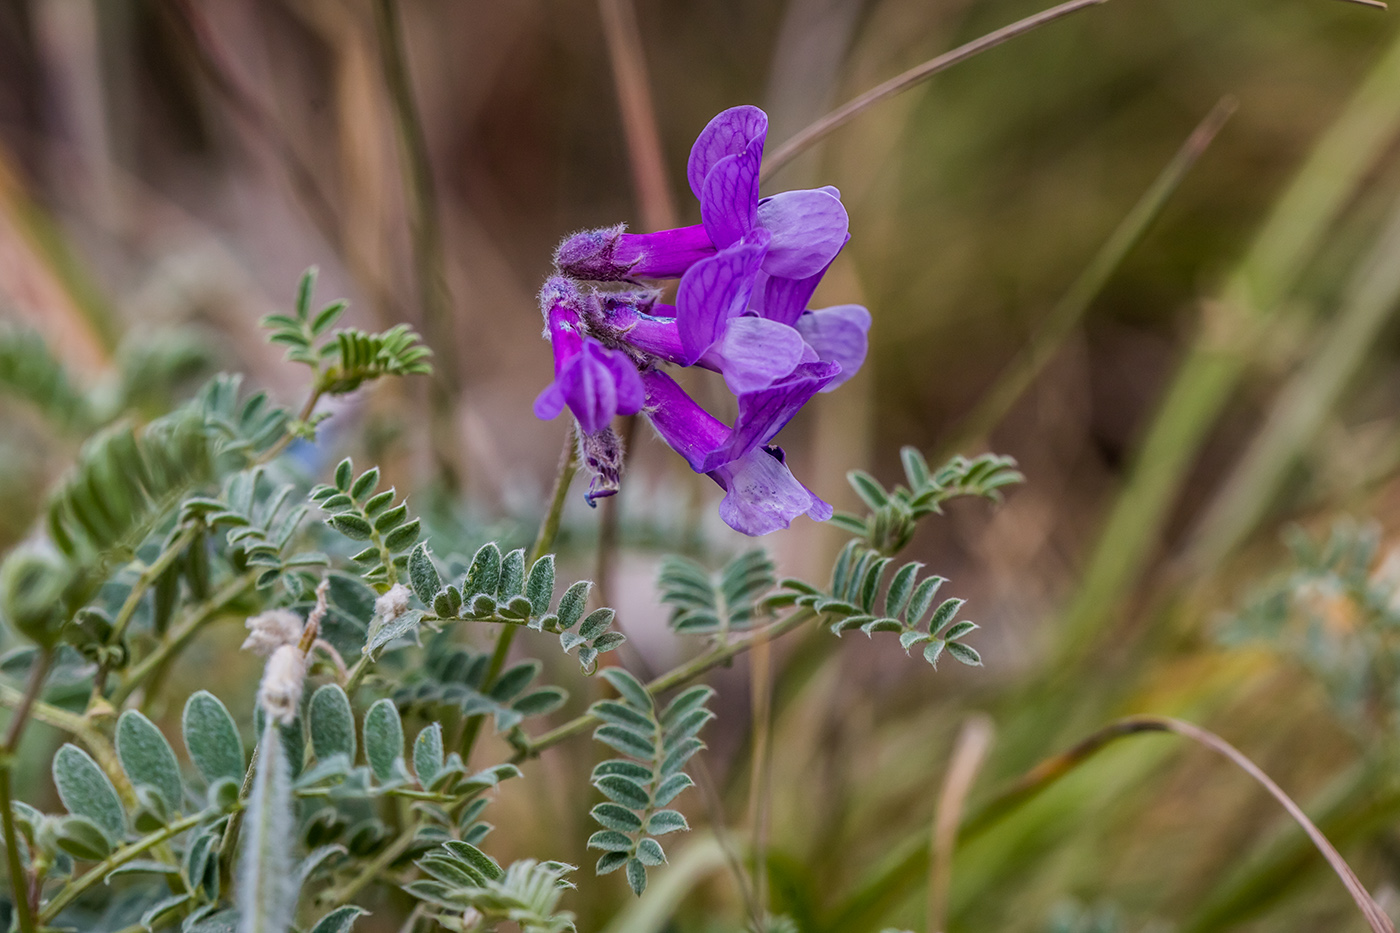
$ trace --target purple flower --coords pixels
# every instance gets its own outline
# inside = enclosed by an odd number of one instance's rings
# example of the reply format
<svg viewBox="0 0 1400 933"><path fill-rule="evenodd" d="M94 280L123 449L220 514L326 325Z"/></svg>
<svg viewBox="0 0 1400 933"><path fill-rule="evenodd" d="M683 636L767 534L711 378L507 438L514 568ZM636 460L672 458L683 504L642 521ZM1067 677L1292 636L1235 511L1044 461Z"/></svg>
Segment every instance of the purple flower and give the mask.
<svg viewBox="0 0 1400 933"><path fill-rule="evenodd" d="M579 309L586 304L576 287L566 279L557 276L547 281L541 293L541 304L546 307L547 332L554 350L555 380L540 393L534 404L534 413L543 420L553 419L567 406L575 416L584 434L594 434L608 428L614 415L632 415L641 409L645 391L635 365L625 352L604 347L596 337L587 335Z"/></svg>
<svg viewBox="0 0 1400 933"><path fill-rule="evenodd" d="M559 271L580 278L603 281L677 277L703 259L762 229L772 238L761 264L768 275L800 280L823 271L847 240L848 218L836 188L789 191L766 198L759 198L759 171L767 130L767 116L757 107L741 106L721 112L702 130L691 151L687 169L689 185L701 204L702 225L644 234L627 234L623 225L578 233L566 239L555 255Z"/></svg>
<svg viewBox="0 0 1400 933"><path fill-rule="evenodd" d="M647 389L644 412L663 439L689 462L694 470L708 474L726 493L719 510L722 520L739 532L755 537L789 527L793 518L803 514L823 522L832 516L832 507L795 479L787 467L781 449L765 445L810 396L809 385L740 399L740 415L733 432L698 405L667 374L652 370L642 376ZM822 377L806 373L808 383L822 383Z"/></svg>

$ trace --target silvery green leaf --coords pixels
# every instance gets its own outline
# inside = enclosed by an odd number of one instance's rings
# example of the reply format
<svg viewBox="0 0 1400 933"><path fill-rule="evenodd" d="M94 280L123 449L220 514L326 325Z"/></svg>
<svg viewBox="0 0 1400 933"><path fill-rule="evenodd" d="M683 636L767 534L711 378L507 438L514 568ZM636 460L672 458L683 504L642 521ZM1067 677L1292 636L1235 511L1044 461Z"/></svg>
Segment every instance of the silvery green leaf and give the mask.
<svg viewBox="0 0 1400 933"><path fill-rule="evenodd" d="M231 909L217 911L217 905L211 904L191 914L182 927L182 933L235 933L239 920L238 911Z"/></svg>
<svg viewBox="0 0 1400 933"><path fill-rule="evenodd" d="M636 896L640 897L646 889L647 879L645 868L642 862L636 858L632 858L627 861L626 873L629 884Z"/></svg>
<svg viewBox="0 0 1400 933"><path fill-rule="evenodd" d="M343 492L348 492L351 485L353 474L353 463L351 459L347 457L337 465L334 475L334 483L336 488Z"/></svg>
<svg viewBox="0 0 1400 933"><path fill-rule="evenodd" d="M398 552L411 547L421 534L421 522L418 518L396 528L384 538L385 546L392 552Z"/></svg>
<svg viewBox="0 0 1400 933"><path fill-rule="evenodd" d="M349 698L338 684L325 684L314 693L308 707L309 729L314 753L317 759L323 761L337 754L342 755L348 761L354 761L356 753L356 733L354 717Z"/></svg>
<svg viewBox="0 0 1400 933"><path fill-rule="evenodd" d="M317 847L300 862L298 874L302 885L322 867L328 864L331 860L341 858L349 853L344 846L337 844L330 844Z"/></svg>
<svg viewBox="0 0 1400 933"><path fill-rule="evenodd" d="M628 704L612 700L605 700L594 703L589 709L589 713L607 722L625 726L629 726L644 730L651 730L655 728L655 724L650 716L638 711Z"/></svg>
<svg viewBox="0 0 1400 933"><path fill-rule="evenodd" d="M591 835L586 844L586 848L597 849L612 852L631 852L633 848L632 839L620 832L606 829L595 832Z"/></svg>
<svg viewBox="0 0 1400 933"><path fill-rule="evenodd" d="M960 621L950 627L943 637L950 642L958 640L979 628L976 623L968 621Z"/></svg>
<svg viewBox="0 0 1400 933"><path fill-rule="evenodd" d="M882 486L869 474L860 470L853 470L847 473L847 480L871 511L877 512L889 502L888 495Z"/></svg>
<svg viewBox="0 0 1400 933"><path fill-rule="evenodd" d="M578 649L577 658L581 667L586 673L591 671L598 654L596 650L589 647L582 647Z"/></svg>
<svg viewBox="0 0 1400 933"><path fill-rule="evenodd" d="M392 488L377 493L366 501L363 507L366 516L372 519L390 505L396 496L396 489Z"/></svg>
<svg viewBox="0 0 1400 933"><path fill-rule="evenodd" d="M477 551L469 568L462 587L463 593L468 596L474 596L481 593L494 594L500 579L501 561L500 551L494 542L488 542Z"/></svg>
<svg viewBox="0 0 1400 933"><path fill-rule="evenodd" d="M350 496L357 501L362 500L375 489L378 484L380 476L379 468L375 466L361 474L353 483L349 491Z"/></svg>
<svg viewBox="0 0 1400 933"><path fill-rule="evenodd" d="M615 615L615 610L605 607L593 611L584 619L578 631L579 635L585 639L591 641L607 631L614 621Z"/></svg>
<svg viewBox="0 0 1400 933"><path fill-rule="evenodd" d="M52 764L52 776L60 798L70 813L87 818L99 827L111 845L119 844L126 834L126 819L120 798L108 777L86 752L69 743L63 745L55 755Z"/></svg>
<svg viewBox="0 0 1400 933"><path fill-rule="evenodd" d="M644 686L628 672L621 668L613 667L601 671L600 675L614 687L628 704L645 713L650 713L654 707L654 701Z"/></svg>
<svg viewBox="0 0 1400 933"><path fill-rule="evenodd" d="M925 660L936 668L937 663L947 644L946 642L940 639L935 639L925 646L924 651L924 656Z"/></svg>
<svg viewBox="0 0 1400 933"><path fill-rule="evenodd" d="M930 476L927 462L919 450L912 446L906 446L901 449L901 459L911 490L918 491L930 483Z"/></svg>
<svg viewBox="0 0 1400 933"><path fill-rule="evenodd" d="M668 743L665 754L656 773L664 779L679 772L694 754L705 747L702 741L694 737L687 737L673 744Z"/></svg>
<svg viewBox="0 0 1400 933"><path fill-rule="evenodd" d="M385 511L376 518L373 523L374 530L382 534L401 525L407 516L407 503L405 502L394 508Z"/></svg>
<svg viewBox="0 0 1400 933"><path fill-rule="evenodd" d="M115 739L116 749L123 768L133 785L148 785L159 794L169 814L177 812L183 802L183 787L178 763L172 748L158 728L137 710L127 710L119 717Z"/></svg>
<svg viewBox="0 0 1400 933"><path fill-rule="evenodd" d="M419 543L411 552L408 565L410 584L415 593L423 604L431 606L442 587L441 580L426 543Z"/></svg>
<svg viewBox="0 0 1400 933"><path fill-rule="evenodd" d="M900 638L900 644L907 652L915 645L928 640L932 637L926 633L920 632L913 630L906 630L901 633Z"/></svg>
<svg viewBox="0 0 1400 933"><path fill-rule="evenodd" d="M151 859L137 859L123 864L106 873L106 877L110 878L128 874L143 874L176 875L180 873L180 866Z"/></svg>
<svg viewBox="0 0 1400 933"><path fill-rule="evenodd" d="M373 657L386 646L399 639L411 634L417 643L419 625L424 615L423 611L414 609L405 612L387 623L378 618L373 621L362 653Z"/></svg>
<svg viewBox="0 0 1400 933"><path fill-rule="evenodd" d="M950 598L942 603L933 614L929 622L928 630L931 634L938 635L954 618L966 601L958 598Z"/></svg>
<svg viewBox="0 0 1400 933"><path fill-rule="evenodd" d="M373 528L369 522L361 516L350 512L332 515L325 523L347 538L357 541L367 541L372 537Z"/></svg>
<svg viewBox="0 0 1400 933"><path fill-rule="evenodd" d="M154 904L143 913L139 921L142 927L149 931L153 930L175 914L182 907L192 899L193 895L187 892L166 897Z"/></svg>
<svg viewBox="0 0 1400 933"><path fill-rule="evenodd" d="M982 661L980 655L976 650L959 642L947 642L947 652L961 663L971 666L982 666Z"/></svg>
<svg viewBox="0 0 1400 933"><path fill-rule="evenodd" d="M654 866L664 864L666 860L664 852L659 842L651 838L643 838L637 846L637 856L645 865Z"/></svg>
<svg viewBox="0 0 1400 933"><path fill-rule="evenodd" d="M505 872L496 861L474 846L461 842L450 841L444 844L444 848L463 861L489 880L497 881L504 877Z"/></svg>
<svg viewBox="0 0 1400 933"><path fill-rule="evenodd" d="M592 585L591 581L580 581L571 585L561 597L557 611L560 629L570 630L576 625L583 614Z"/></svg>
<svg viewBox="0 0 1400 933"><path fill-rule="evenodd" d="M591 648L599 654L614 650L627 641L626 637L622 632L610 631L602 634L592 641Z"/></svg>
<svg viewBox="0 0 1400 933"><path fill-rule="evenodd" d="M607 852L599 859L595 867L595 873L600 876L616 871L629 861L629 854L625 852Z"/></svg>
<svg viewBox="0 0 1400 933"><path fill-rule="evenodd" d="M662 835L677 831L689 831L688 823L682 814L674 810L659 810L650 817L646 824L646 833L653 835Z"/></svg>
<svg viewBox="0 0 1400 933"><path fill-rule="evenodd" d="M489 692L490 697L501 702L508 702L523 692L538 675L542 666L538 660L527 660L514 665L503 672Z"/></svg>
<svg viewBox="0 0 1400 933"><path fill-rule="evenodd" d="M636 762L622 759L611 759L601 762L593 769L590 780L595 782L603 777L613 775L625 777L638 782L646 782L651 780L653 776L651 769Z"/></svg>
<svg viewBox="0 0 1400 933"><path fill-rule="evenodd" d="M358 917L369 913L365 910L355 905L347 905L334 910L320 919L312 928L310 933L349 933Z"/></svg>
<svg viewBox="0 0 1400 933"><path fill-rule="evenodd" d="M593 735L594 739L608 745L618 751L642 760L649 761L656 755L655 745L649 736L624 726L607 724L597 728Z"/></svg>
<svg viewBox="0 0 1400 933"><path fill-rule="evenodd" d="M904 617L906 621L911 627L919 625L922 618L927 613L935 598L939 589L946 579L935 575L925 579L916 587Z"/></svg>
<svg viewBox="0 0 1400 933"><path fill-rule="evenodd" d="M594 785L606 795L610 800L636 810L644 809L650 802L650 796L645 787L637 781L621 775L612 774L604 776L593 781Z"/></svg>
<svg viewBox="0 0 1400 933"><path fill-rule="evenodd" d="M525 716L545 715L558 709L567 701L567 693L559 687L544 687L525 694L512 704L512 709Z"/></svg>
<svg viewBox="0 0 1400 933"><path fill-rule="evenodd" d="M498 598L504 601L522 594L525 586L525 555L523 549L516 549L505 555L502 561L501 577L498 587Z"/></svg>
<svg viewBox="0 0 1400 933"><path fill-rule="evenodd" d="M573 632L566 630L560 634L560 643L565 653L567 653L577 646L586 643L585 639Z"/></svg>
<svg viewBox="0 0 1400 933"><path fill-rule="evenodd" d="M86 816L76 814L54 819L49 825L53 840L58 849L79 860L96 862L106 858L115 846L105 828Z"/></svg>
<svg viewBox="0 0 1400 933"><path fill-rule="evenodd" d="M615 803L606 802L595 805L590 812L594 819L605 828L621 832L639 832L643 827L642 819L630 810Z"/></svg>
<svg viewBox="0 0 1400 933"><path fill-rule="evenodd" d="M687 774L679 773L665 779L657 788L654 802L656 806L664 806L668 804L679 794L690 787L694 786L694 782Z"/></svg>
<svg viewBox="0 0 1400 933"><path fill-rule="evenodd" d="M525 587L525 594L531 604L533 616L542 617L547 613L552 600L555 581L555 562L554 555L548 554L536 561L531 568Z"/></svg>
<svg viewBox="0 0 1400 933"><path fill-rule="evenodd" d="M414 742L413 751L414 770L421 786L428 787L444 766L444 750L442 728L439 723L434 722L420 731Z"/></svg>
<svg viewBox="0 0 1400 933"><path fill-rule="evenodd" d="M385 698L374 703L365 716L364 727L365 753L375 776L380 782L388 782L400 777L395 763L402 758L404 746L404 735L399 712L392 700Z"/></svg>
<svg viewBox="0 0 1400 933"><path fill-rule="evenodd" d="M917 575L924 565L917 561L912 561L902 566L892 578L885 597L885 616L899 617L907 607L914 588Z"/></svg>

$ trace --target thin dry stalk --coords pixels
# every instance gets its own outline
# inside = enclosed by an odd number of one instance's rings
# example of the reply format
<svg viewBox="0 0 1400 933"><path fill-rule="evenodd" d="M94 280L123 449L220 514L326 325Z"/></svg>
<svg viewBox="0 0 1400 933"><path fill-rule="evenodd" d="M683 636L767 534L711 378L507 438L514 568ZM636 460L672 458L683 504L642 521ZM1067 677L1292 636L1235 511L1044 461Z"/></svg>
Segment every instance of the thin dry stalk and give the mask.
<svg viewBox="0 0 1400 933"><path fill-rule="evenodd" d="M966 798L991 746L994 734L993 722L986 714L975 714L966 720L957 738L948 771L941 788L932 828L930 874L928 890L927 933L940 933L946 928L953 857Z"/></svg>
<svg viewBox="0 0 1400 933"><path fill-rule="evenodd" d="M754 860L754 889L758 915L765 916L767 907L767 841L769 825L771 785L772 678L771 647L768 637L760 635L753 644L750 656L752 723L752 753L749 814Z"/></svg>
<svg viewBox="0 0 1400 933"><path fill-rule="evenodd" d="M1006 26L914 67L868 91L809 125L783 144L771 155L765 157L760 176L766 178L801 152L875 103L896 95L953 66L1020 35L1088 7L1102 4L1108 0L1070 0L1059 5Z"/></svg>

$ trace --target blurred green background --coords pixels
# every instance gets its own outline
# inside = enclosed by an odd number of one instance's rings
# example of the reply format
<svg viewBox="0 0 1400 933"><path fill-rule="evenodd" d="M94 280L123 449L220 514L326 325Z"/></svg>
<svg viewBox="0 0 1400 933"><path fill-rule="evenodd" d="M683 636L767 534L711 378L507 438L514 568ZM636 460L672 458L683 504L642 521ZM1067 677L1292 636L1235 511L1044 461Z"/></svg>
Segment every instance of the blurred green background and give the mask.
<svg viewBox="0 0 1400 933"><path fill-rule="evenodd" d="M990 713L995 738L971 789L969 812L1038 760L1125 713L1177 714L1216 730L1252 757L1317 818L1385 906L1400 911L1394 600L1400 464L1396 313L1400 285L1400 31L1394 14L1336 0L1113 0L1014 40L862 114L777 175L764 190L834 183L850 211L853 239L820 291L818 305L858 300L873 311L872 352L861 377L810 407L783 437L795 474L839 506L855 506L842 476L856 466L894 483L902 444L938 455L989 449L1016 457L1028 479L1000 508L958 503L910 549L967 596L985 669L933 671L879 644L812 631L775 650L772 794L750 793L748 665L718 673L720 718L707 738L714 800L688 799L693 826L724 822L735 840L766 823L771 904L806 930L924 929L929 825L957 731L971 711ZM0 6L0 318L40 334L81 385L144 404L154 413L215 368L238 369L295 405L301 376L260 339L257 318L288 306L300 271L320 266L322 295L352 298L351 320L369 327L409 320L438 352L438 385L392 386L350 403L322 429L326 457L369 457L448 520L481 530L531 521L553 472L562 425L536 422L528 405L551 371L534 296L565 233L621 221L643 230L666 204L638 199L605 23L618 2L403 0L396 4L429 173L415 178L369 0L13 0ZM1170 737L1122 742L959 849L952 871L950 930L1363 930L1342 886L1267 796L1225 762ZM925 59L1041 8L1025 0L635 0L634 36L649 89L670 198L681 222L699 221L683 177L690 141L716 111L745 102L770 111L769 149L839 103ZM680 654L650 590L659 553L682 549L715 559L745 546L712 516L716 491L685 476L669 450L639 431L619 509L623 548L604 580L636 649L628 665L658 669ZM572 903L583 930L728 930L743 924L738 895L711 834L697 831L639 906L616 879L583 878ZM494 812L500 853L583 862L592 747L578 741L532 765L525 780L558 787L547 813L506 790ZM0 544L27 535L47 487L77 450L62 407L0 396ZM1236 110L1099 289L1074 284L1200 122L1225 97ZM768 543L788 573L822 573L842 538L806 521ZM234 658L236 619L187 682L252 691L256 666ZM445 315L423 294L423 193L440 228ZM573 503L566 530L584 573L601 516ZM1346 515L1329 552L1290 554L1279 533L1293 523L1321 542Z"/></svg>

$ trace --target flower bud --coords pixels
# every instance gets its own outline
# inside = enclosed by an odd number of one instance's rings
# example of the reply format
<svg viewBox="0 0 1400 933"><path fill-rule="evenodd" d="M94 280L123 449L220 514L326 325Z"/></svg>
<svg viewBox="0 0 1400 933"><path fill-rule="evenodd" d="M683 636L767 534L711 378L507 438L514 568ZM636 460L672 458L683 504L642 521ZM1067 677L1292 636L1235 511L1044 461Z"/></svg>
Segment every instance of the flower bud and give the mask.
<svg viewBox="0 0 1400 933"><path fill-rule="evenodd" d="M241 647L263 657L271 656L279 647L298 644L303 630L303 621L299 615L288 609L273 609L247 619L246 626L250 632Z"/></svg>
<svg viewBox="0 0 1400 933"><path fill-rule="evenodd" d="M592 433L580 433L578 442L580 459L592 476L585 499L590 506L594 506L597 499L615 495L619 489L625 454L622 439L611 427Z"/></svg>
<svg viewBox="0 0 1400 933"><path fill-rule="evenodd" d="M273 651L266 665L259 691L259 701L267 715L281 726L289 724L295 719L300 703L307 664L306 655L295 645L285 645Z"/></svg>
<svg viewBox="0 0 1400 933"><path fill-rule="evenodd" d="M0 609L8 622L17 632L44 647L52 647L58 642L61 630L69 617L63 596L74 579L74 570L60 555L45 547L26 545L15 550L0 566Z"/></svg>

